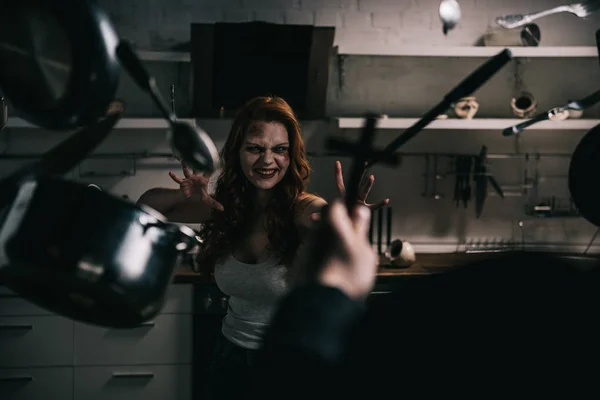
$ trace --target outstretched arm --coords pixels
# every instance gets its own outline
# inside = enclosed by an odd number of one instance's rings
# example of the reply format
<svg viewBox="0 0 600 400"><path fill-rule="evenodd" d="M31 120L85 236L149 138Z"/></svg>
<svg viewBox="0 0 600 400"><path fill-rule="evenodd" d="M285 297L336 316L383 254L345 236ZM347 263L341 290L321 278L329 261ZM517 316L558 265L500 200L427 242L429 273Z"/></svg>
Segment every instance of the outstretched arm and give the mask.
<svg viewBox="0 0 600 400"><path fill-rule="evenodd" d="M147 191L138 200L137 204L144 204L156 210L166 216L170 221L184 223L201 223L210 219L213 208L223 212L223 206L212 197L208 192L209 176L200 174L193 173L184 163L182 166L184 177L180 177L173 172L169 172L170 177L178 184L181 185L179 189L154 188Z"/></svg>

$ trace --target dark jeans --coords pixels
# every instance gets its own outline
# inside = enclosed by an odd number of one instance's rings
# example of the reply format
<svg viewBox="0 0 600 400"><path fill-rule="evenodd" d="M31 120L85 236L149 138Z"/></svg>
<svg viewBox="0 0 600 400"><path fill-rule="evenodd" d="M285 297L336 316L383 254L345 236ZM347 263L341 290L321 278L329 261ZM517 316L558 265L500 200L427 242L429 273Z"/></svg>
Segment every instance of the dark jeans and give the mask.
<svg viewBox="0 0 600 400"><path fill-rule="evenodd" d="M215 343L209 370L209 377L207 388L206 398L212 400L238 400L243 399L244 395L247 391L248 379L258 350L251 350L240 347L232 343L220 333Z"/></svg>

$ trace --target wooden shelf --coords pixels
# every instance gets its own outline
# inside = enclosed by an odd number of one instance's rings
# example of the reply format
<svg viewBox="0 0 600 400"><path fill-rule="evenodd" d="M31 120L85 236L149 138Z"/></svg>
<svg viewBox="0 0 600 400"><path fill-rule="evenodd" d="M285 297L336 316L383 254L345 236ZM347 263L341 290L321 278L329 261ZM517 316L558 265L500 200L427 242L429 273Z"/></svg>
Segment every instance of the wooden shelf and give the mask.
<svg viewBox="0 0 600 400"><path fill-rule="evenodd" d="M576 57L598 57L598 48L591 46L533 47L512 47L492 46L488 47L480 46L410 46L404 47L364 45L359 42L338 46L338 54L343 55L399 56L418 57L490 57L496 55L506 48L510 49L514 57L542 57L553 58Z"/></svg>
<svg viewBox="0 0 600 400"><path fill-rule="evenodd" d="M501 130L525 121L520 119L476 119L469 120L450 118L431 122L425 129L450 130ZM527 130L589 130L600 123L598 119L568 119L561 121L543 121L528 127ZM117 124L115 129L168 129L168 122L161 118L123 118ZM406 129L417 122L419 118L381 118L378 123L378 129ZM362 128L364 122L363 118L337 118L338 127L347 129ZM5 128L28 129L42 129L18 117L10 117ZM196 126L198 122L194 119L181 119Z"/></svg>
<svg viewBox="0 0 600 400"><path fill-rule="evenodd" d="M461 119L451 119L442 119L433 121L424 129L455 130L501 130L525 121L521 119L473 119L469 120ZM540 122L529 127L525 130L589 130L600 123L600 120L592 119L568 119L561 121L546 121ZM416 118L381 118L378 123L378 128L383 129L405 129L416 123L420 119ZM364 118L337 118L339 128L362 128L364 122Z"/></svg>
<svg viewBox="0 0 600 400"><path fill-rule="evenodd" d="M598 49L593 46L551 46L531 47L473 46L403 46L399 47L386 45L380 46L367 45L357 42L338 46L338 54L343 55L399 56L412 57L478 57L487 58L497 54L506 48L510 49L514 57L580 58L598 57ZM191 62L190 52L161 51L138 50L137 54L143 61L166 62Z"/></svg>
<svg viewBox="0 0 600 400"><path fill-rule="evenodd" d="M124 118L119 121L115 127L115 129L168 129L168 122L161 118ZM14 117L10 117L5 128L41 129L43 129L20 118ZM196 123L194 119L180 119L189 123L196 127Z"/></svg>

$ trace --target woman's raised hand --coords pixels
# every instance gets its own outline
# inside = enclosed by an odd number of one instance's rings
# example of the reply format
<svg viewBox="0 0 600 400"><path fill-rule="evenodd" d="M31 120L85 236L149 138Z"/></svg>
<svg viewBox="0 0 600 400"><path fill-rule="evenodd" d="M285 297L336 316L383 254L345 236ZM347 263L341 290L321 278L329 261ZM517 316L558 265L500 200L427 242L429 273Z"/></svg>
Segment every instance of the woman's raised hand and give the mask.
<svg viewBox="0 0 600 400"><path fill-rule="evenodd" d="M215 209L222 211L224 210L223 205L214 199L208 192L208 187L210 175L207 172L206 174L194 173L186 164L182 163L183 178L171 171L169 172L169 176L177 183L179 184L180 188L186 199L191 199L193 198Z"/></svg>

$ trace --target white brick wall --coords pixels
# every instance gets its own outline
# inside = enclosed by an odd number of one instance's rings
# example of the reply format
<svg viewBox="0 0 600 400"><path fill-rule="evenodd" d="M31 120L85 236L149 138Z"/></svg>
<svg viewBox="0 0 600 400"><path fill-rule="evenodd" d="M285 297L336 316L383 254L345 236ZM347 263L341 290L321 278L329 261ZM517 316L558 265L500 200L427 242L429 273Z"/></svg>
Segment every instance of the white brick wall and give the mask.
<svg viewBox="0 0 600 400"><path fill-rule="evenodd" d="M258 20L292 24L309 24L337 26L336 43L342 45L359 41L381 46L415 45L472 45L493 23L494 18L504 14L536 11L565 3L565 0L460 0L463 17L458 27L445 37L442 33L438 14L439 0L195 0L131 0L124 2L113 0L99 0L101 4L109 11L120 33L136 43L139 47L161 49L189 40L189 22L244 21ZM542 32L542 45L594 45L592 32L600 26L600 13L584 21L568 13L543 18L537 22Z"/></svg>
<svg viewBox="0 0 600 400"><path fill-rule="evenodd" d="M189 41L190 22L245 21L259 20L292 24L311 24L336 27L336 44L360 43L375 47L411 45L436 46L473 45L498 15L534 11L562 4L565 0L459 0L464 17L458 27L444 37L437 13L440 0L98 0L109 12L119 33L141 48L163 50ZM453 180L451 176L439 185L448 198L442 201L421 198L423 160L412 159L397 171L376 166L377 182L373 197L390 196L395 207L395 234L416 242L451 243L458 237L485 237L521 240L518 224L526 198L489 199L483 220L476 221L472 204L467 211L455 209L450 200ZM416 117L439 101L441 95L480 62L474 61L461 64L451 59L440 69L439 61L421 64L409 59L379 59L376 63L361 57L346 61L344 83L341 88L335 70L330 81L328 108L332 116L357 115L369 108L392 115ZM553 106L565 96L576 97L585 95L589 87L598 84L597 62L573 60L571 66L563 61L559 70L557 60L549 60L540 68L538 58L525 67L527 82L540 98L540 107ZM505 140L495 132L438 132L426 131L409 144L410 151L447 151L476 153L482 144L486 144L491 152L512 152L513 140ZM542 45L594 45L593 32L600 27L600 12L586 20L565 14L548 17L538 21L542 34ZM165 165L164 160L147 160L139 165L134 177L87 179L118 195L127 195L135 201L144 190L154 186L173 186L166 172L177 165ZM584 243L594 231L585 221L551 221L526 222L525 231L527 241ZM100 152L167 152L164 132L138 132L114 132ZM512 71L508 67L477 94L481 100L480 116L497 117L506 112L513 82ZM570 152L583 132L529 132L521 144L535 151ZM190 100L184 89L189 65L181 65L149 63L148 67L155 76L164 94L172 83L178 84L178 105L183 108ZM58 139L54 135L11 132L12 142L0 142L0 152L37 152ZM334 196L331 158L316 158L310 161L314 172L311 188L327 197ZM140 116L149 116L154 110L149 99L124 76L121 91L129 99L128 110ZM491 167L503 185L516 184L523 175L514 161L494 160ZM338 131L322 126L318 129L310 125L303 128L308 150L322 151L323 138ZM110 173L131 167L128 161L88 162L82 167ZM222 145L228 127L204 125L205 129ZM542 173L564 175L568 166L563 162L548 169L548 162L541 162ZM400 131L383 131L378 134L381 144L389 143ZM570 92L556 93L551 84L559 77ZM16 164L2 161L0 165L3 174ZM558 191L565 190L565 179L558 182ZM357 132L337 132L353 137ZM76 170L70 177L78 179ZM537 65L533 73L527 69Z"/></svg>

